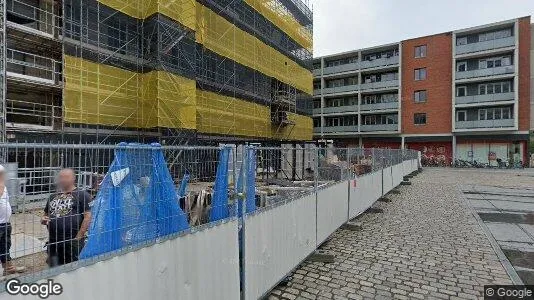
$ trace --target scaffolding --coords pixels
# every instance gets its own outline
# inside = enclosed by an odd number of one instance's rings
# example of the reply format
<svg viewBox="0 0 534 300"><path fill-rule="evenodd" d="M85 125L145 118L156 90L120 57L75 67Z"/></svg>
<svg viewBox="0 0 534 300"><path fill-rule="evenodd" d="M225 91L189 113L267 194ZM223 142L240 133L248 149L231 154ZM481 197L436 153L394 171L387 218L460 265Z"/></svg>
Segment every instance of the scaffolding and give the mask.
<svg viewBox="0 0 534 300"><path fill-rule="evenodd" d="M169 145L185 145L195 142L198 134L259 140L312 140L312 120L307 116L300 115L296 108L296 98L311 100L312 88L312 16L301 0L150 0L146 1L136 0L8 0L0 2L7 6L8 42L4 42L2 74L6 74L8 89L4 93L2 106L9 130L15 132L44 131L56 134L61 141L111 143L122 139L144 142L159 141Z"/></svg>

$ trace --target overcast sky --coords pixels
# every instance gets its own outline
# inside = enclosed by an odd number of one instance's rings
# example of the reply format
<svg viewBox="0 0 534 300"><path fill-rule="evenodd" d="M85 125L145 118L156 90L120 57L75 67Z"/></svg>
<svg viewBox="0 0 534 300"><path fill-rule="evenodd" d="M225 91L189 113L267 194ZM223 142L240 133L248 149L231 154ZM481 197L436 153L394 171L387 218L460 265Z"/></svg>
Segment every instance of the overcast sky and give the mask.
<svg viewBox="0 0 534 300"><path fill-rule="evenodd" d="M320 56L395 42L410 38L443 32L530 15L534 13L534 0L309 0L314 9L314 56Z"/></svg>

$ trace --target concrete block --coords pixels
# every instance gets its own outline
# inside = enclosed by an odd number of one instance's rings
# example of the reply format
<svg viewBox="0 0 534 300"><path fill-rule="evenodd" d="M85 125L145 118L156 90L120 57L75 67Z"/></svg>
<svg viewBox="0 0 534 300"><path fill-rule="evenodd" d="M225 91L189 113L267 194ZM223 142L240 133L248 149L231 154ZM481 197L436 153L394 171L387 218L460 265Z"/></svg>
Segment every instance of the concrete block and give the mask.
<svg viewBox="0 0 534 300"><path fill-rule="evenodd" d="M333 252L324 250L317 250L307 258L309 259L307 260L314 262L333 263L335 260L335 255Z"/></svg>

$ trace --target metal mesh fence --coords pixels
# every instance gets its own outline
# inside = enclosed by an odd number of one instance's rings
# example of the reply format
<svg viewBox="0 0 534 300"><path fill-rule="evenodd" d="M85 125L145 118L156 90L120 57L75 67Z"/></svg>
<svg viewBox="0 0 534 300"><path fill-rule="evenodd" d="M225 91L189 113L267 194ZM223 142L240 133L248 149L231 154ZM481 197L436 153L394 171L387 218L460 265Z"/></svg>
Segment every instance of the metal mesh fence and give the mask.
<svg viewBox="0 0 534 300"><path fill-rule="evenodd" d="M361 176L417 157L417 151L403 150L340 148L318 148L313 145L288 145L277 147L222 146L218 147L173 147L133 144L116 146L87 144L59 144L0 144L1 162L6 170L0 177L0 185L6 186L0 207L0 216L6 216L0 223L0 258L6 262L4 272L13 276L30 274L84 258L90 258L100 254L151 241L196 227L236 217L238 199L250 199L252 205L247 204L247 214L251 209L261 209L303 197L329 185ZM252 158L254 163L244 167L244 161L250 162Z"/></svg>

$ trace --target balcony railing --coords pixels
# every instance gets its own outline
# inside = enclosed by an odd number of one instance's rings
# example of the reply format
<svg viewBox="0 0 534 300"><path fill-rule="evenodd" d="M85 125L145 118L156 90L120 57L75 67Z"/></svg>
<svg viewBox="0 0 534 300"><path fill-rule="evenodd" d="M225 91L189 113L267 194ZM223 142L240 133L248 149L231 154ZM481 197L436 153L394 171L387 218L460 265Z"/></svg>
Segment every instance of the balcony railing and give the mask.
<svg viewBox="0 0 534 300"><path fill-rule="evenodd" d="M398 129L398 124L377 124L375 125L361 125L360 127L360 131L363 132L383 131L397 131Z"/></svg>
<svg viewBox="0 0 534 300"><path fill-rule="evenodd" d="M398 109L399 105L399 103L397 102L383 102L385 103L367 104L363 104L360 106L360 110L365 111L383 110L394 109Z"/></svg>
<svg viewBox="0 0 534 300"><path fill-rule="evenodd" d="M313 76L316 77L320 76L321 74L321 69L313 69Z"/></svg>
<svg viewBox="0 0 534 300"><path fill-rule="evenodd" d="M487 120L465 121L457 121L456 124L456 129L477 129L486 128L490 129L495 128L508 128L512 127L513 128L515 126L514 121L514 119L502 119L498 120Z"/></svg>
<svg viewBox="0 0 534 300"><path fill-rule="evenodd" d="M353 92L357 92L359 89L359 85L348 85L344 86L328 88L324 88L323 90L323 94L331 94L340 93Z"/></svg>
<svg viewBox="0 0 534 300"><path fill-rule="evenodd" d="M495 76L497 75L512 74L515 72L515 68L512 64L511 66L506 66L490 68L473 70L469 71L460 72L456 72L456 78L457 80L461 79L465 79L481 77Z"/></svg>
<svg viewBox="0 0 534 300"><path fill-rule="evenodd" d="M374 68L385 66L395 65L399 64L399 56L394 56L390 57L385 57L378 59L377 59L370 61L362 61L360 64L361 69L365 69Z"/></svg>
<svg viewBox="0 0 534 300"><path fill-rule="evenodd" d="M356 63L345 64L336 66L328 67L324 68L323 73L323 75L326 75L340 73L352 71L357 71L359 68L359 63L356 62Z"/></svg>
<svg viewBox="0 0 534 300"><path fill-rule="evenodd" d="M314 89L313 94L314 96L318 96L321 95L321 89Z"/></svg>
<svg viewBox="0 0 534 300"><path fill-rule="evenodd" d="M339 133L354 132L358 132L358 126L331 126L329 127L323 127L323 133Z"/></svg>
<svg viewBox="0 0 534 300"><path fill-rule="evenodd" d="M60 70L61 70L60 63L50 58L40 56L11 49L6 49L7 72L8 76L16 77L20 79L34 81L49 84L57 84Z"/></svg>
<svg viewBox="0 0 534 300"><path fill-rule="evenodd" d="M363 90L379 89L390 88L398 87L399 85L399 81L397 80L390 80L388 81L375 82L369 83L365 83L361 84L360 89Z"/></svg>
<svg viewBox="0 0 534 300"><path fill-rule="evenodd" d="M6 11L10 14L16 16L16 18L24 21L16 24L45 33L52 35L56 32L60 30L60 17L53 13L54 9L53 6L58 4L53 4L53 1L47 2L40 7L38 7L20 0L6 0Z"/></svg>
<svg viewBox="0 0 534 300"><path fill-rule="evenodd" d="M463 104L484 103L488 102L507 101L511 101L515 99L515 93L513 92L509 92L507 93L488 94L484 95L474 95L470 96L456 97L456 104Z"/></svg>
<svg viewBox="0 0 534 300"><path fill-rule="evenodd" d="M459 55L469 53L485 51L497 49L502 48L515 46L515 36L504 38L487 41L467 44L465 45L460 45L456 46L456 54Z"/></svg>

